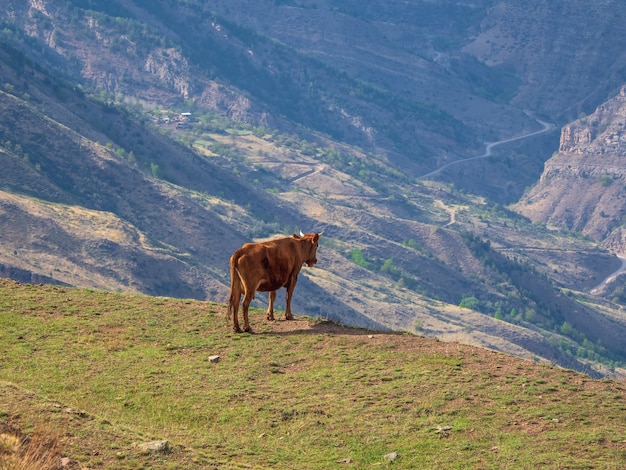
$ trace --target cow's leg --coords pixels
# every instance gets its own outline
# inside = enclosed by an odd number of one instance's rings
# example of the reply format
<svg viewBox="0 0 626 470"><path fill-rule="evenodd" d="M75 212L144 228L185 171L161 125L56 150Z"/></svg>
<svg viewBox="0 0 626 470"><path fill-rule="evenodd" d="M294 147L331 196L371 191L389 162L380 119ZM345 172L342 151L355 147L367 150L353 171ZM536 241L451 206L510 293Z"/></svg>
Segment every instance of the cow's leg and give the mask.
<svg viewBox="0 0 626 470"><path fill-rule="evenodd" d="M291 305L290 307L292 295L297 281L297 276L292 278L286 287L286 299L285 320L293 320L293 316L291 312Z"/></svg>
<svg viewBox="0 0 626 470"><path fill-rule="evenodd" d="M269 294L269 300L268 309L266 313L267 315L267 320L271 321L275 320L273 307L275 299L276 299L276 291L270 291Z"/></svg>
<svg viewBox="0 0 626 470"><path fill-rule="evenodd" d="M238 320L238 316L239 306L241 298L241 292L237 289L232 289L229 300L229 310L228 312L229 316L232 316L232 324L234 332L239 333L242 331L239 325Z"/></svg>
<svg viewBox="0 0 626 470"><path fill-rule="evenodd" d="M243 315L243 331L250 332L253 332L250 326L248 317L249 307L250 304L254 298L254 291L251 292L253 293L245 292L242 305Z"/></svg>

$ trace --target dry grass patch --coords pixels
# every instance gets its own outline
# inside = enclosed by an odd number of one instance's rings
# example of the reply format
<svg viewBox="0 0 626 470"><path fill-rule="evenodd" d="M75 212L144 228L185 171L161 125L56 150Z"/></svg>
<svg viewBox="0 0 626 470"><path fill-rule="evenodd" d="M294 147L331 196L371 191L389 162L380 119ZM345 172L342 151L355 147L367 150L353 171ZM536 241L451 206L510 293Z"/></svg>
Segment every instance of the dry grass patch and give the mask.
<svg viewBox="0 0 626 470"><path fill-rule="evenodd" d="M6 423L0 423L0 469L13 470L57 470L64 462L60 454L59 439L58 432L36 428L31 435L24 435L20 427Z"/></svg>

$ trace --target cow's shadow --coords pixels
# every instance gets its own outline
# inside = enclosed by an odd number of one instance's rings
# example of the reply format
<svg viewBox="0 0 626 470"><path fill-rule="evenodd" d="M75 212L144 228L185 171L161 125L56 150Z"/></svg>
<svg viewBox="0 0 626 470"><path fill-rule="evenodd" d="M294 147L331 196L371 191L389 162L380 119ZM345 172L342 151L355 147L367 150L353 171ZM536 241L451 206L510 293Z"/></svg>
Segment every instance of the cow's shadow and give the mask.
<svg viewBox="0 0 626 470"><path fill-rule="evenodd" d="M292 310L305 316L294 315L294 320L285 320L280 307L284 308L283 295L279 294L278 298L275 304L275 316L274 325L258 325L254 332L258 334L281 335L324 334L336 334L362 336L378 333L394 333L388 327L371 318L327 292L311 281L304 275L299 282L298 287L309 292L307 297L296 297L292 303ZM259 305L267 307L267 302L263 302L264 298Z"/></svg>
<svg viewBox="0 0 626 470"><path fill-rule="evenodd" d="M261 331L255 333L260 335L277 336L308 335L327 335L331 336L336 335L367 336L384 333L385 334L402 334L390 330L382 326L378 329L369 329L346 326L327 320L315 320L307 318L296 317L292 320L276 319L271 326L267 326Z"/></svg>

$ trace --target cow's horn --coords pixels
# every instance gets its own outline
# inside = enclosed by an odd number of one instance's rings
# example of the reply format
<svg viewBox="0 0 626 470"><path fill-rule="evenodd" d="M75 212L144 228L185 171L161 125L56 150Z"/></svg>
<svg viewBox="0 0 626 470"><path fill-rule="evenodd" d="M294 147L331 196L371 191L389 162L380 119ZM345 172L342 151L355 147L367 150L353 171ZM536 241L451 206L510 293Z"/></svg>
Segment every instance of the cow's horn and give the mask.
<svg viewBox="0 0 626 470"><path fill-rule="evenodd" d="M300 230L299 235L301 236L299 237L304 237L304 233Z"/></svg>

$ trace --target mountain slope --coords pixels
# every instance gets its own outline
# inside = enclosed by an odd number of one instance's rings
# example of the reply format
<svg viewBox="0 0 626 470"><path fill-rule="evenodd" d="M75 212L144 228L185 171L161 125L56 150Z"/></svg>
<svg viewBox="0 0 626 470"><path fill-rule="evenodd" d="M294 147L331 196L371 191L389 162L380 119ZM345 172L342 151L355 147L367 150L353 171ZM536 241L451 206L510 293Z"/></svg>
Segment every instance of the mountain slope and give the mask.
<svg viewBox="0 0 626 470"><path fill-rule="evenodd" d="M115 109L91 103L61 83L46 86L47 76L40 81L30 80L25 83L28 94L28 101L6 92L0 92L0 104L5 115L21 117L0 124L3 147L0 157L5 170L2 180L3 190L44 200L9 197L2 199L7 220L21 223L6 223L10 230L3 233L5 240L14 243L14 252L36 248L38 252L53 250L49 242L65 244L61 256L71 251L77 232L81 232L88 250L90 244L103 251L90 262L81 260L90 267L79 277L89 279L88 272L100 264L103 255L125 263L133 257L124 250L143 252L148 246L169 260L164 266L153 266L149 276L142 266L145 262L139 259L124 269L125 274L114 275L115 287L137 283L136 270L148 279L162 272L170 272L171 278L138 281L143 291L168 295L205 296L207 283L199 283L190 267L180 268L180 262L186 263L192 250L209 265L217 263L214 250L207 249L204 242L211 233L228 233L232 231L216 212L206 211L204 204L220 206L221 202L214 197L200 200L187 192L180 191L183 187L253 200L262 205L263 196L246 197L246 185L234 181L233 177L169 140L149 132ZM55 224L76 225L76 220L91 220L75 230L61 229L56 237L45 224L48 217ZM96 233L102 233L105 240L116 240L115 232L124 233L119 236L122 247L115 243L99 248L97 240L89 240ZM146 166L157 165L160 173L181 185L177 186L146 173ZM45 238L38 243L23 236L26 226L34 237L42 233ZM10 261L27 270L32 259ZM70 273L77 268L67 269L69 277L55 276L66 282L75 283ZM245 239L232 235L232 250ZM132 158L127 152L115 152L123 146L134 149ZM11 90L16 94L20 83L18 78ZM27 212L37 217L27 223ZM22 62L21 72L30 68ZM109 138L116 138L116 146L110 143ZM37 219L44 224L38 228ZM188 278L182 282L177 276Z"/></svg>
<svg viewBox="0 0 626 470"><path fill-rule="evenodd" d="M511 1L494 2L493 8L489 8L471 40L463 49L488 65L496 65L512 69L523 79L511 103L562 122L577 118L580 112L590 113L599 103L617 92L626 79L626 40L622 26L626 18L626 4L617 0L603 2L563 1L548 2L541 0L533 0L522 3Z"/></svg>

